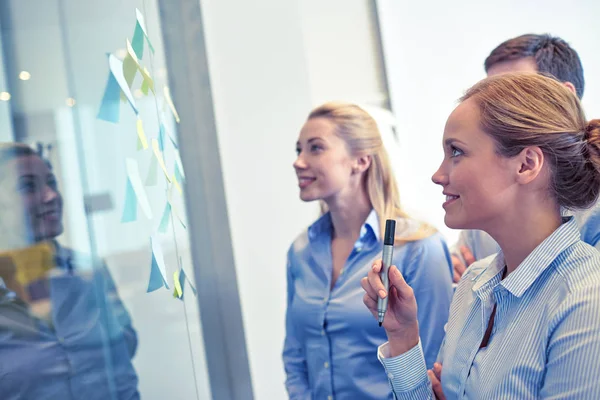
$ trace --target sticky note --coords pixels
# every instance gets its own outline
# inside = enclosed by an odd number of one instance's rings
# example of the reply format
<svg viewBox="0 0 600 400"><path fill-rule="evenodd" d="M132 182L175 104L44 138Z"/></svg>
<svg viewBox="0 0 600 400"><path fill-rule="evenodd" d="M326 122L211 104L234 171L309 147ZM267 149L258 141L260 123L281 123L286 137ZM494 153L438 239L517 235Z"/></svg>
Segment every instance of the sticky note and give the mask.
<svg viewBox="0 0 600 400"><path fill-rule="evenodd" d="M164 152L164 145L165 129L164 125L161 123L160 122L159 133L158 141L159 143L159 149L162 151L160 152Z"/></svg>
<svg viewBox="0 0 600 400"><path fill-rule="evenodd" d="M172 182L172 183L181 195L183 194L183 192L181 186L176 178L176 177L174 174L171 180Z"/></svg>
<svg viewBox="0 0 600 400"><path fill-rule="evenodd" d="M134 30L134 34L132 38L132 47L138 59L143 59L144 41L144 33L139 23L136 20L136 25Z"/></svg>
<svg viewBox="0 0 600 400"><path fill-rule="evenodd" d="M168 226L170 218L171 212L171 206L168 200L165 206L158 230L161 233L166 233Z"/></svg>
<svg viewBox="0 0 600 400"><path fill-rule="evenodd" d="M157 172L158 163L155 156L153 155L152 155L150 160L150 164L145 182L146 187L147 186L156 186L157 182Z"/></svg>
<svg viewBox="0 0 600 400"><path fill-rule="evenodd" d="M180 278L180 282L182 281L184 282L187 281L195 296L197 295L197 292L194 286L188 276L186 275L184 270L180 258L180 272L179 276ZM184 283L181 283L182 289L182 299L183 297L184 287Z"/></svg>
<svg viewBox="0 0 600 400"><path fill-rule="evenodd" d="M152 141L152 147L156 158L168 181L170 182L171 180L167 171L166 166L163 159L162 153L159 148L159 145L157 140L153 138Z"/></svg>
<svg viewBox="0 0 600 400"><path fill-rule="evenodd" d="M102 101L97 117L98 119L114 123L118 123L120 119L120 98L121 90L114 76L109 71L109 74Z"/></svg>
<svg viewBox="0 0 600 400"><path fill-rule="evenodd" d="M128 54L123 61L123 74L129 88L132 86L136 74L138 70L138 67L135 62ZM126 100L124 93L123 93L121 98Z"/></svg>
<svg viewBox="0 0 600 400"><path fill-rule="evenodd" d="M163 252L158 238L154 236L151 236L150 241L151 241L152 257L151 271L149 283L147 293L158 289L164 286L169 289L166 277L167 275Z"/></svg>
<svg viewBox="0 0 600 400"><path fill-rule="evenodd" d="M137 200L131 181L127 178L126 188L125 199L122 217L121 220L122 223L134 222L137 218Z"/></svg>
<svg viewBox="0 0 600 400"><path fill-rule="evenodd" d="M148 36L146 28L145 21L143 14L136 7L136 13L137 23L136 30L138 25L141 29L150 49L153 54L155 51Z"/></svg>
<svg viewBox="0 0 600 400"><path fill-rule="evenodd" d="M145 93L147 96L148 92L148 87L154 94L155 92L154 85L154 81L150 75L150 74L146 67L141 68L143 67L140 66L140 72L143 78L143 82L142 91L144 91L144 85L146 85Z"/></svg>
<svg viewBox="0 0 600 400"><path fill-rule="evenodd" d="M142 76L143 80L141 91L147 96L149 88L154 94L154 82L148 70L140 65L140 62L131 44L128 39L126 42L127 55L124 61L124 74L130 88L137 72L138 70ZM131 80L127 79L131 77Z"/></svg>
<svg viewBox="0 0 600 400"><path fill-rule="evenodd" d="M165 85L163 89L165 99L177 123L180 123L180 119L177 111L171 97L169 88Z"/></svg>
<svg viewBox="0 0 600 400"><path fill-rule="evenodd" d="M132 93L129 86L125 78L123 70L123 62L119 60L115 55L109 54L108 56L109 60L109 64L110 70L112 74L119 86L121 90L125 95L129 103L137 116L138 112Z"/></svg>
<svg viewBox="0 0 600 400"><path fill-rule="evenodd" d="M177 162L175 162L174 169L174 176L176 181L179 182L183 183L184 182L184 178L181 172L180 173L179 167Z"/></svg>
<svg viewBox="0 0 600 400"><path fill-rule="evenodd" d="M138 151L143 149L143 146L141 141L139 137L137 137L136 151L137 149Z"/></svg>
<svg viewBox="0 0 600 400"><path fill-rule="evenodd" d="M182 183L185 178L185 174L179 151L176 149L175 148L174 153L175 161L178 168L179 172L184 179L181 180Z"/></svg>
<svg viewBox="0 0 600 400"><path fill-rule="evenodd" d="M126 168L128 177L141 208L145 215L148 219L152 219L153 216L149 201L140 177L138 162L134 159L126 158Z"/></svg>
<svg viewBox="0 0 600 400"><path fill-rule="evenodd" d="M138 118L137 121L136 125L138 137L142 145L143 149L147 149L148 148L148 144L144 130L142 120Z"/></svg>
<svg viewBox="0 0 600 400"><path fill-rule="evenodd" d="M141 88L142 93L146 96L148 95L149 91L149 85L147 81L145 80L143 80Z"/></svg>
<svg viewBox="0 0 600 400"><path fill-rule="evenodd" d="M174 273L174 278L173 282L174 282L175 293L173 293L177 296L175 297L182 298L183 294L183 287L180 280L180 274L178 269Z"/></svg>
<svg viewBox="0 0 600 400"><path fill-rule="evenodd" d="M173 203L169 201L169 202L171 205L171 210L184 229L188 229L187 228L180 215L177 210L177 209Z"/></svg>

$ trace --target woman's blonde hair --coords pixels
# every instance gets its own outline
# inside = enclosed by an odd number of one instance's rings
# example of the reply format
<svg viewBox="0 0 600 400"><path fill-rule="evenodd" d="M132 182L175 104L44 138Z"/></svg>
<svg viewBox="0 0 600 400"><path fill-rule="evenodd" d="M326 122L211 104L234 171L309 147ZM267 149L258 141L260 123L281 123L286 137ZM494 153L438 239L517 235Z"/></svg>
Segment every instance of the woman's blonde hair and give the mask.
<svg viewBox="0 0 600 400"><path fill-rule="evenodd" d="M560 206L571 209L587 208L596 202L600 193L600 119L587 122L580 100L565 86L551 77L533 73L505 74L488 78L478 83L468 90L461 100L473 99L479 107L482 130L495 140L497 153L506 157L514 157L527 147L536 146L542 150L550 168L551 174L549 192Z"/></svg>
<svg viewBox="0 0 600 400"><path fill-rule="evenodd" d="M309 114L308 119L324 118L332 122L336 126L335 133L346 142L351 155L358 157L368 155L371 159L371 164L366 172L365 183L369 201L379 216L380 234L383 238L386 219L400 219L409 217L401 208L398 188L377 124L370 114L355 104L340 102L328 102L316 108ZM397 242L415 241L432 235L436 230L426 224L421 224L416 232L407 236L397 232L396 238ZM321 201L321 212L325 213L327 209L325 203Z"/></svg>

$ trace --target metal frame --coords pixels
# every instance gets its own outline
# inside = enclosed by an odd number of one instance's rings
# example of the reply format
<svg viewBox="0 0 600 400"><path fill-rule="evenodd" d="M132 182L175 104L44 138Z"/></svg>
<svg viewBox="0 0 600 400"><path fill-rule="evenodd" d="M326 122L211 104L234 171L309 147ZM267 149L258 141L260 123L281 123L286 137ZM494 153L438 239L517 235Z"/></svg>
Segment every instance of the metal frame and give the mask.
<svg viewBox="0 0 600 400"><path fill-rule="evenodd" d="M198 301L212 395L215 400L252 400L253 396L250 372L231 239L211 89L200 0L158 0L166 60L172 97L177 106L181 121L179 128L179 141L182 161L186 171L194 171L193 175L188 174L185 197L186 201L192 255L198 293Z"/></svg>

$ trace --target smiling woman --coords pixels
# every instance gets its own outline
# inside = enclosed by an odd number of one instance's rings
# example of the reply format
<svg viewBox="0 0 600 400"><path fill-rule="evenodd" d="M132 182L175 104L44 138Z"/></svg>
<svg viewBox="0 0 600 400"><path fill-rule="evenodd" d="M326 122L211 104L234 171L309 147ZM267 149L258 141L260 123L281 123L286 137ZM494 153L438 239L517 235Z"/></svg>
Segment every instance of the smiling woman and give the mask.
<svg viewBox="0 0 600 400"><path fill-rule="evenodd" d="M34 150L23 144L0 144L0 182L3 189L0 196L0 352L4 355L0 361L0 393L7 399L42 398L70 398L72 391L83 395L87 389L93 387L95 398L138 399L137 378L131 362L137 347L137 337L128 314L120 300L111 276L102 262L84 257L60 245L55 238L62 233L62 197L50 164L41 158Z"/></svg>
<svg viewBox="0 0 600 400"><path fill-rule="evenodd" d="M287 375L286 386L291 399L325 398L348 399L384 399L392 396L386 377L376 357L376 347L385 341L385 334L362 304L363 296L359 281L370 271L373 260L381 255L385 219L395 219L397 226L393 263L401 269L413 286L419 302L419 321L428 365L432 365L440 345L452 293L449 254L442 236L428 226L410 218L401 209L396 184L376 123L370 115L356 105L344 103L327 103L311 112L300 133L296 146L297 158L294 163L302 201L320 201L325 205L323 215L294 241L288 253L288 305L283 359Z"/></svg>

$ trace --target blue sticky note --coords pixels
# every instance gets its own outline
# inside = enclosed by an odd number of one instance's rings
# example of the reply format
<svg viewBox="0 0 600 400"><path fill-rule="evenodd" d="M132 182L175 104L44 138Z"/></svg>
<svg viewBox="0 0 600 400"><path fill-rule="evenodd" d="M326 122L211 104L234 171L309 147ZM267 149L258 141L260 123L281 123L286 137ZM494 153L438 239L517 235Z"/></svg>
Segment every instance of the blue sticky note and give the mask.
<svg viewBox="0 0 600 400"><path fill-rule="evenodd" d="M177 181L178 182L182 183L184 182L184 178L179 169L178 164L179 163L175 163L174 170L174 174Z"/></svg>
<svg viewBox="0 0 600 400"><path fill-rule="evenodd" d="M97 118L108 122L118 123L120 118L120 100L121 90L117 81L110 71L101 105L98 113Z"/></svg>
<svg viewBox="0 0 600 400"><path fill-rule="evenodd" d="M162 123L160 124L158 141L159 145L159 149L162 151L160 152L164 152L165 129L163 124Z"/></svg>
<svg viewBox="0 0 600 400"><path fill-rule="evenodd" d="M148 293L156 290L162 288L165 284L164 280L161 274L155 255L153 253L152 258L151 270L149 282L147 290Z"/></svg>
<svg viewBox="0 0 600 400"><path fill-rule="evenodd" d="M137 219L137 198L131 182L128 178L127 181L124 206L121 221L123 223L132 222Z"/></svg>
<svg viewBox="0 0 600 400"><path fill-rule="evenodd" d="M136 22L136 25L131 43L133 49L139 61L143 58L144 42L144 34L139 22Z"/></svg>
<svg viewBox="0 0 600 400"><path fill-rule="evenodd" d="M164 210L158 230L160 233L164 233L168 230L167 229L169 223L170 217L171 206L169 202L167 202Z"/></svg>

